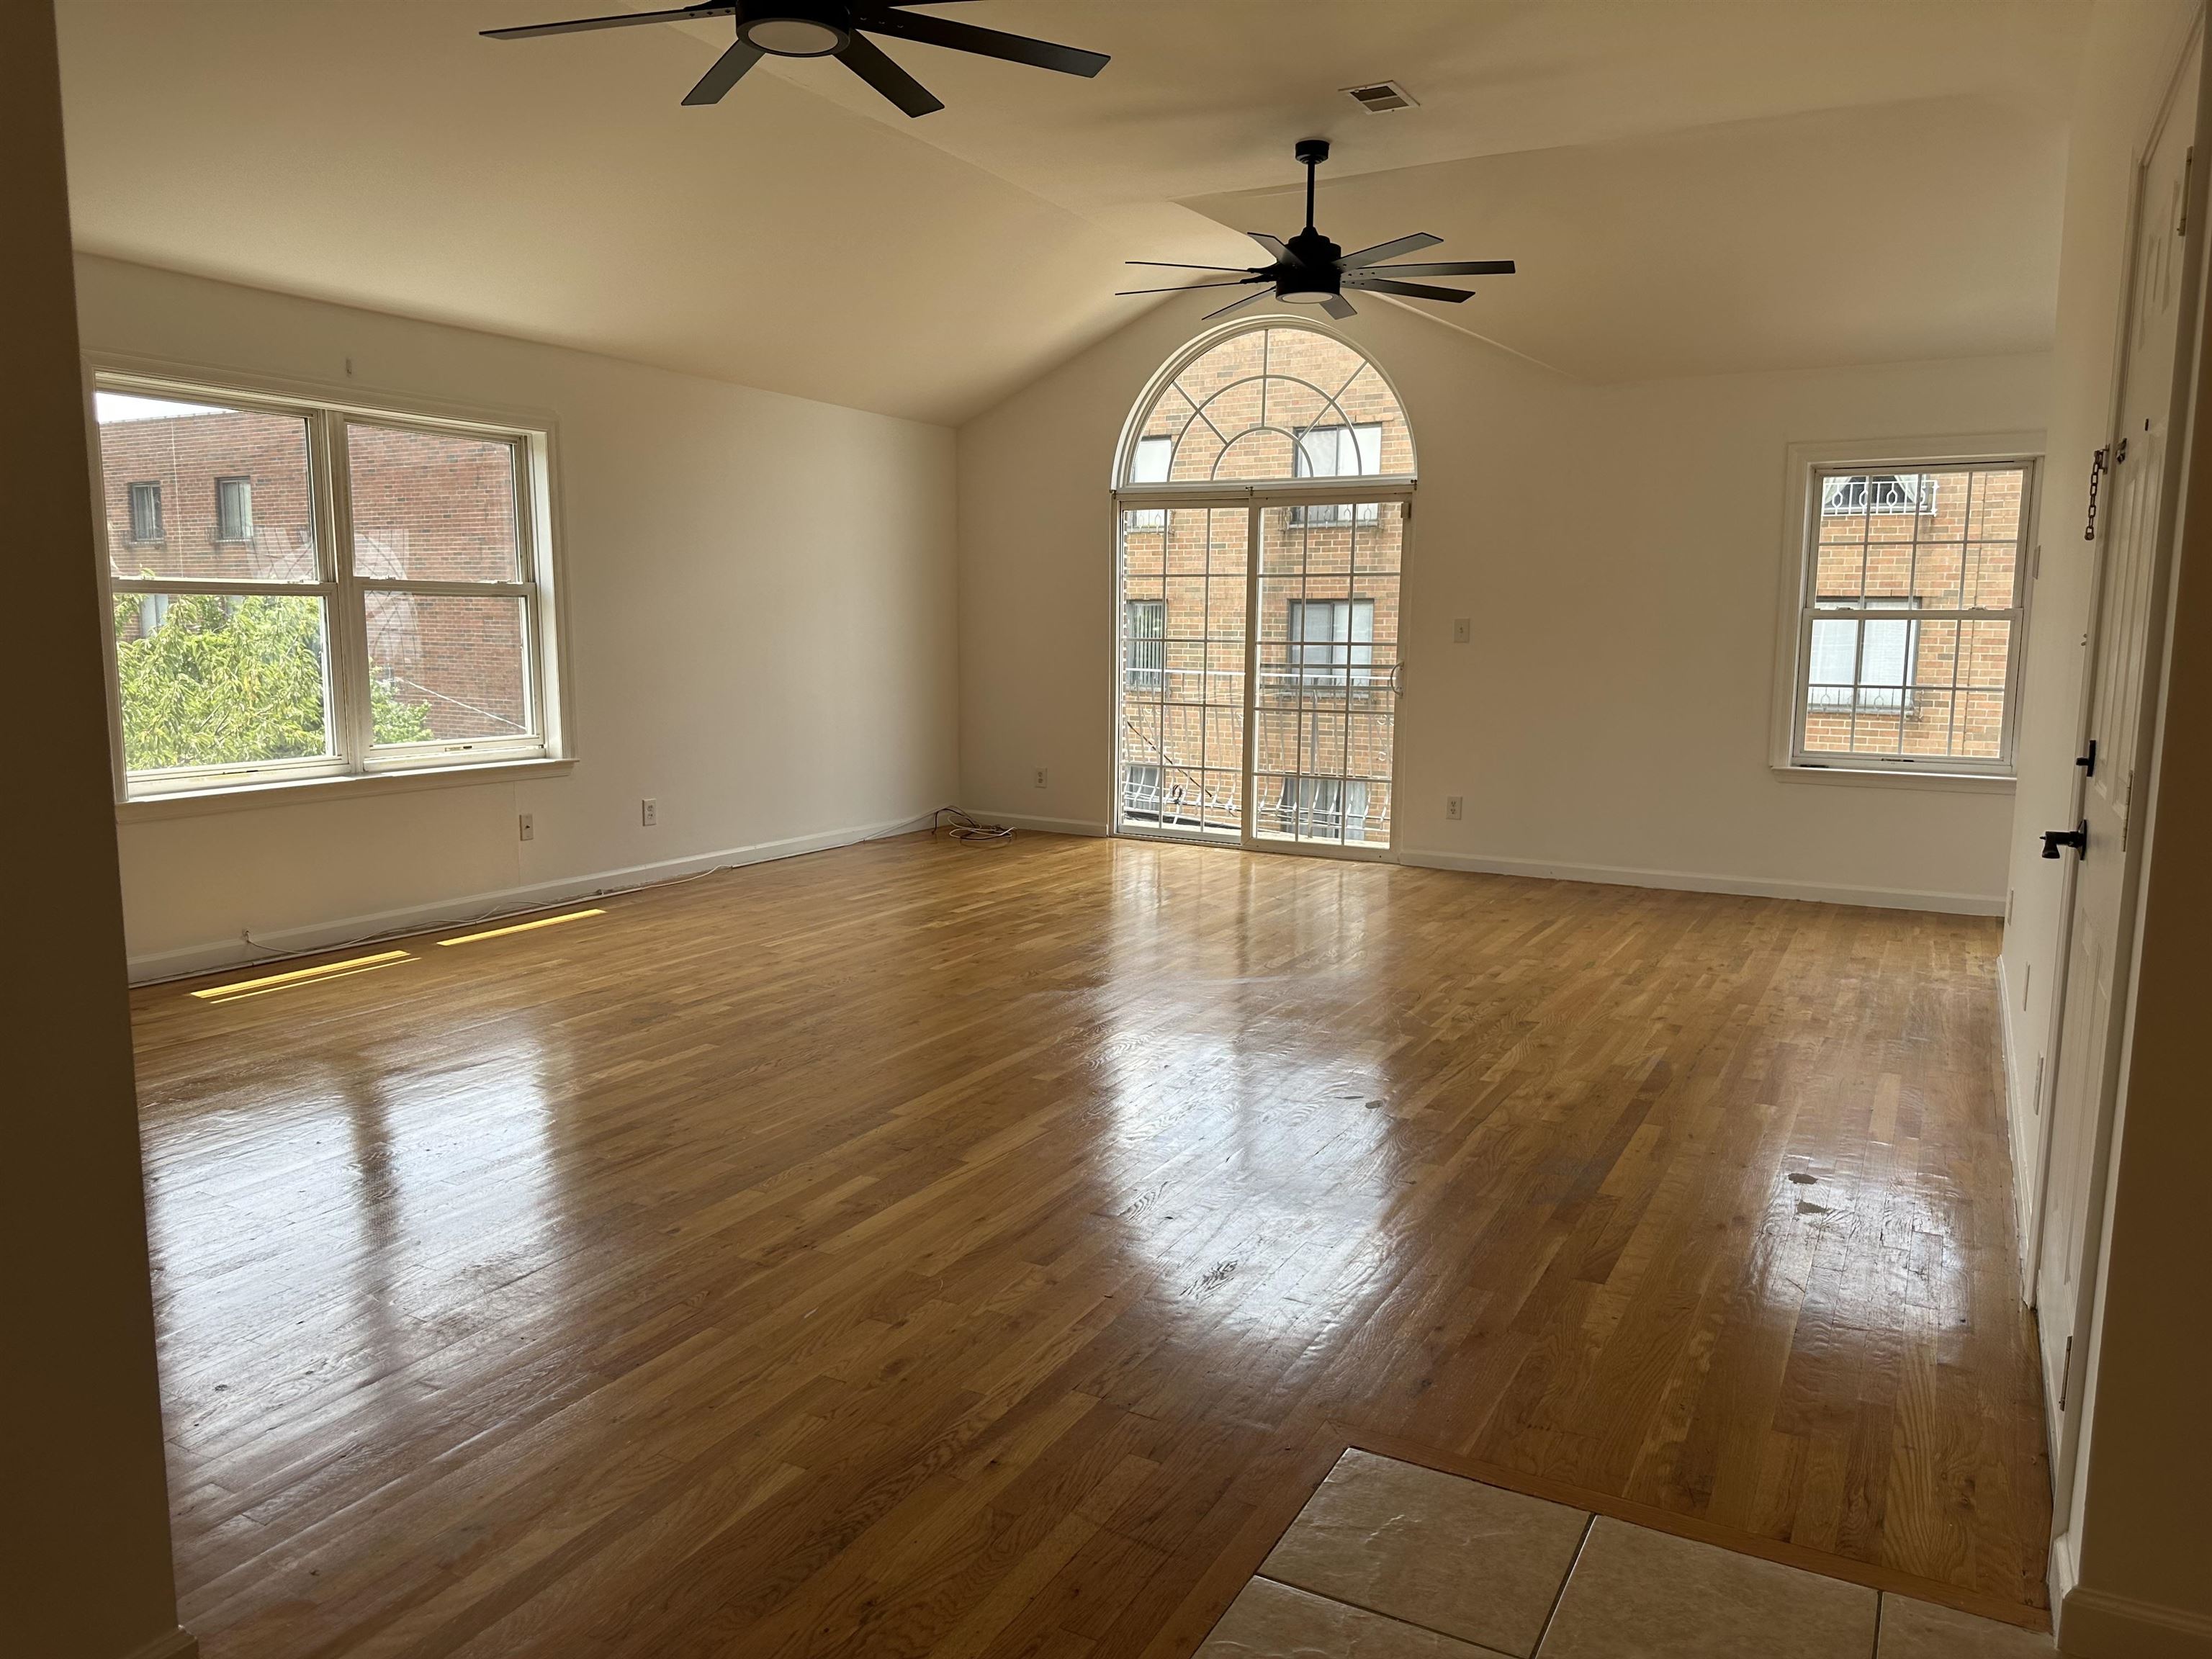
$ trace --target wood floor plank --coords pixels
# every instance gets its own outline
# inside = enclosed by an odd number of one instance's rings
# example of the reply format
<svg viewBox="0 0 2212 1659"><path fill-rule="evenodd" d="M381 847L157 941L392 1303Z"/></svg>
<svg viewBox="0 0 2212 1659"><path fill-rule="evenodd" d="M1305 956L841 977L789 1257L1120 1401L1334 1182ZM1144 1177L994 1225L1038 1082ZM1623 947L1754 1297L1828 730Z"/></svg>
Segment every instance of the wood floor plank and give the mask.
<svg viewBox="0 0 2212 1659"><path fill-rule="evenodd" d="M461 946L402 939L394 968L222 1001L156 986L133 994L181 1599L210 1659L404 1659L754 1653L1091 1659L1189 1651L1213 1584L1318 1479L1315 1448L1334 1425L1674 1517L1709 1536L1922 1578L1988 1601L2039 1606L2048 1493L2030 1326L2016 1297L1990 921L1029 835L991 848L902 837L604 901L600 916Z"/></svg>

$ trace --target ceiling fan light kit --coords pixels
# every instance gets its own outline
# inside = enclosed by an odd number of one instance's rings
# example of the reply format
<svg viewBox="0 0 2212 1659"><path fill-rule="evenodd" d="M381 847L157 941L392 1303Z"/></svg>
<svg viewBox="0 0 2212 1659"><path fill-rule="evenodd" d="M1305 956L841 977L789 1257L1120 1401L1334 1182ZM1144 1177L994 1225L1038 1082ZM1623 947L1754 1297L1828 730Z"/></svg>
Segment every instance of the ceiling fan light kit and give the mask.
<svg viewBox="0 0 2212 1659"><path fill-rule="evenodd" d="M1086 77L1096 76L1109 60L1103 54L908 10L921 0L710 0L680 9L593 17L483 31L488 39L520 40L639 25L733 18L735 40L682 100L688 106L717 104L762 57L836 58L908 116L916 118L945 106L866 36L875 33Z"/></svg>
<svg viewBox="0 0 2212 1659"><path fill-rule="evenodd" d="M1307 169L1305 225L1287 241L1261 231L1246 233L1273 258L1269 265L1242 269L1158 261L1128 261L1130 264L1217 273L1231 281L1193 283L1176 287L1121 291L1125 295L1180 292L1227 286L1255 286L1255 291L1207 313L1208 321L1271 296L1279 302L1316 305L1339 320L1358 314L1345 290L1377 292L1399 297L1449 303L1464 302L1474 292L1403 281L1407 276L1510 275L1516 270L1513 260L1470 260L1394 265L1380 263L1439 245L1441 238L1421 232L1347 253L1315 227L1316 170L1331 154L1328 140L1309 137L1294 146L1295 159Z"/></svg>

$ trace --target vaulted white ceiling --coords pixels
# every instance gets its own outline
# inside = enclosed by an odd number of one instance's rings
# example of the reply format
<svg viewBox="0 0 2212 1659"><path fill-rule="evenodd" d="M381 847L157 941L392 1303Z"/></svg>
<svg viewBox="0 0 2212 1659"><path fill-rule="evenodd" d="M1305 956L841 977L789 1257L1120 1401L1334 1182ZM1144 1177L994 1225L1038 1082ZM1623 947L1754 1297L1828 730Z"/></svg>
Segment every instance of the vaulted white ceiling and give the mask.
<svg viewBox="0 0 2212 1659"><path fill-rule="evenodd" d="M605 0L69 0L61 9L73 210L88 251L536 339L927 420L963 420L1159 301L1116 298L1128 257L1245 264L1259 258L1237 228L1295 229L1293 138L1332 137L1320 222L1347 246L1419 228L1448 238L1434 258L1513 255L1522 270L1437 318L1589 380L2041 349L2051 333L2066 118L2085 9L2069 0L978 0L958 16L1114 53L1093 82L912 46L888 46L949 108L908 122L832 61L769 62L712 109L677 101L727 39L727 23L689 23L509 44L478 40L478 28L615 9ZM1370 116L1339 88L1389 76L1407 83L1420 107Z"/></svg>

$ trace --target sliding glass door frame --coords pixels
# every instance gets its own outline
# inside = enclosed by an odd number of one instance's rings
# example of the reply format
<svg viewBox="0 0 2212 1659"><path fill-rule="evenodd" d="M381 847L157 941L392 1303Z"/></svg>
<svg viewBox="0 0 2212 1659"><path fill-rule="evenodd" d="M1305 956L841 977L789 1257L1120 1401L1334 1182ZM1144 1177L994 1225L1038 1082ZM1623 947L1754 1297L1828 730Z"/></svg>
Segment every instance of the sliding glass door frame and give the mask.
<svg viewBox="0 0 2212 1659"><path fill-rule="evenodd" d="M1112 834L1189 844L1237 845L1245 850L1370 861L1396 861L1400 813L1395 771L1395 710L1405 696L1406 629L1400 624L1393 674L1392 795L1389 840L1380 844L1344 845L1258 835L1258 775L1255 769L1259 708L1262 528L1268 508L1304 506L1359 506L1371 502L1401 516L1398 580L1402 592L1407 567L1413 556L1414 482L1407 478L1334 478L1246 488L1206 483L1125 487L1115 492L1111 508L1110 615L1113 620L1109 742L1113 781ZM1209 509L1245 510L1245 590L1239 836L1233 843L1224 836L1181 832L1128 819L1123 763L1127 684L1125 535L1126 514L1140 510Z"/></svg>

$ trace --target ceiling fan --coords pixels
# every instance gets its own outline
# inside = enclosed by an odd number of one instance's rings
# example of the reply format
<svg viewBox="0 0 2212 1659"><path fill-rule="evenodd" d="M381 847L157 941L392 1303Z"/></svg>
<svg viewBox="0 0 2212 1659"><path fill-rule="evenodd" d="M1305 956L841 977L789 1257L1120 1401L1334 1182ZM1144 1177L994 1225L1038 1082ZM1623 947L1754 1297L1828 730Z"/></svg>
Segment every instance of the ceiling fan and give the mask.
<svg viewBox="0 0 2212 1659"><path fill-rule="evenodd" d="M933 0L708 0L688 7L483 31L487 39L526 39L636 25L734 17L737 38L681 101L687 106L714 105L765 55L796 58L835 57L908 115L919 118L945 106L867 38L869 33L887 35L1085 76L1095 76L1109 60L1107 55L908 11L905 7Z"/></svg>
<svg viewBox="0 0 2212 1659"><path fill-rule="evenodd" d="M1344 291L1370 291L1413 299L1457 303L1470 298L1472 291L1405 282L1403 277L1514 274L1513 260L1482 260L1388 265L1377 263L1438 245L1443 239L1421 232L1345 254L1337 244L1317 231L1314 225L1315 170L1331 153L1327 139L1299 140L1293 151L1297 160L1307 168L1305 227L1286 241L1264 233L1245 233L1274 258L1272 264L1250 268L1218 267L1157 261L1129 260L1130 264L1242 275L1229 282L1189 283L1178 287L1121 291L1126 294L1182 292L1222 287L1267 284L1206 315L1209 320L1272 295L1281 301L1317 305L1335 319L1357 315Z"/></svg>

